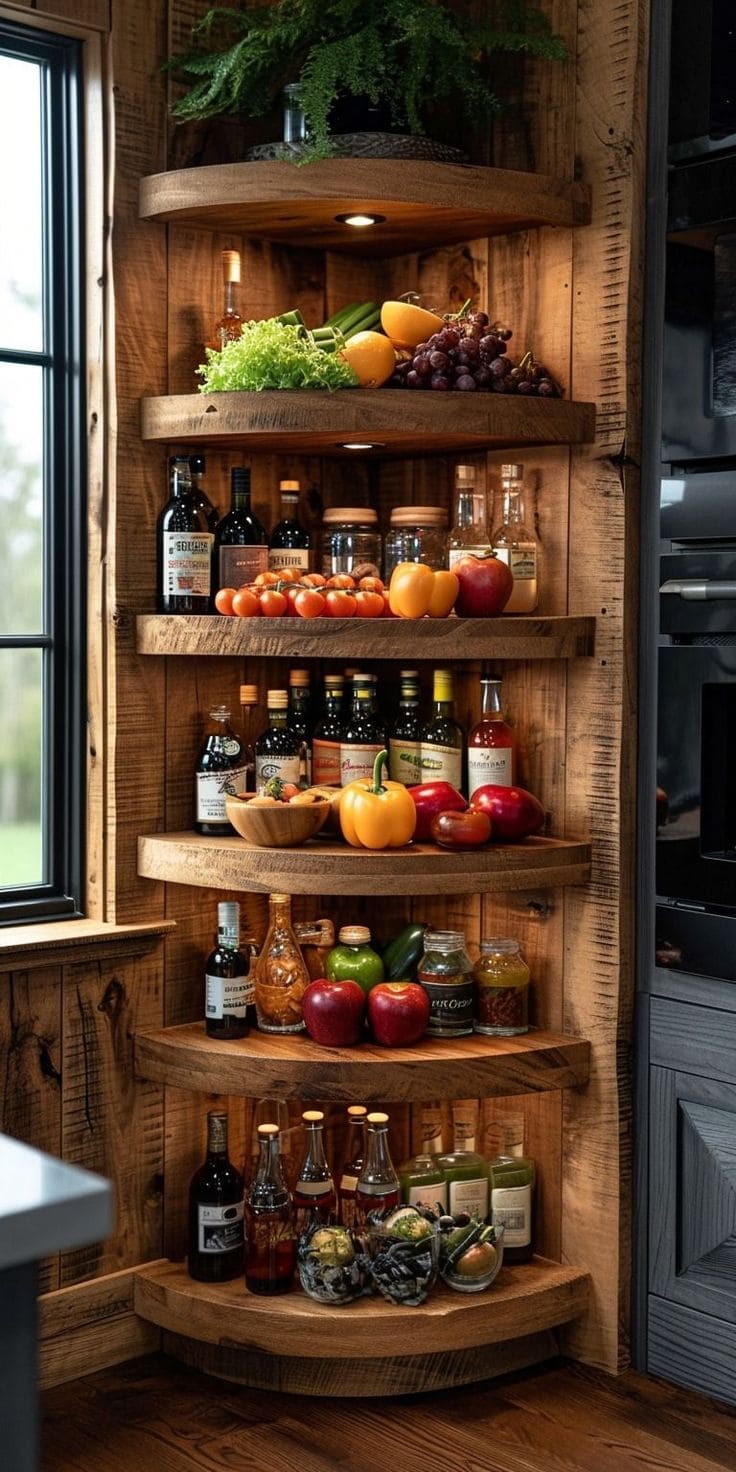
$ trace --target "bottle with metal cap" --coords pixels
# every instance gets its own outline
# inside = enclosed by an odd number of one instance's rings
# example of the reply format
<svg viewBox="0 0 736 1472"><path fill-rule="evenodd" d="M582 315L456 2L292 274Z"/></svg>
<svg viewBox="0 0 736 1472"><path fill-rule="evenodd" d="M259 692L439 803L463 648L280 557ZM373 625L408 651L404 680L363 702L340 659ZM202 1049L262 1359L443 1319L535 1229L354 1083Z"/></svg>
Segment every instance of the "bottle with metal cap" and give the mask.
<svg viewBox="0 0 736 1472"><path fill-rule="evenodd" d="M255 742L255 771L257 792L271 779L276 777L285 783L299 784L301 743L298 736L288 728L288 690L267 690L268 725Z"/></svg>
<svg viewBox="0 0 736 1472"><path fill-rule="evenodd" d="M297 1244L294 1213L283 1171L278 1124L265 1123L258 1126L259 1161L246 1200L247 1230L246 1235L245 1282L249 1292L265 1295L274 1295L288 1292L292 1285L296 1263Z"/></svg>
<svg viewBox="0 0 736 1472"><path fill-rule="evenodd" d="M205 727L203 744L200 750L194 774L195 794L195 827L198 832L211 836L226 836L234 832L227 816L226 799L246 791L246 767L242 742L230 724L230 710L224 705L216 705L209 710Z"/></svg>
<svg viewBox="0 0 736 1472"><path fill-rule="evenodd" d="M344 723L342 710L343 702L344 678L341 674L331 675L324 676L324 703L323 712L314 729L311 747L311 764L313 784L339 786L341 779L341 741Z"/></svg>
<svg viewBox="0 0 736 1472"><path fill-rule="evenodd" d="M385 724L376 712L376 693L374 676L356 672L352 678L352 700L350 713L345 722L342 733L340 747L340 780L342 787L357 779L372 777L376 757L386 744Z"/></svg>
<svg viewBox="0 0 736 1472"><path fill-rule="evenodd" d="M194 1280L205 1282L224 1282L239 1276L243 1268L244 1242L244 1179L228 1159L227 1114L213 1111L207 1114L207 1153L205 1162L192 1177L189 1192L188 1240L188 1273Z"/></svg>
<svg viewBox="0 0 736 1472"><path fill-rule="evenodd" d="M268 569L268 538L265 528L251 510L251 473L249 467L239 466L231 470L231 509L218 525L216 534L215 567L217 578L217 588L237 588L254 581L257 575Z"/></svg>
<svg viewBox="0 0 736 1472"><path fill-rule="evenodd" d="M400 670L400 697L398 710L390 732L389 743L389 766L391 779L409 786L421 783L421 728L419 675L417 670Z"/></svg>
<svg viewBox="0 0 736 1472"><path fill-rule="evenodd" d="M215 333L216 346L221 349L229 342L240 337L242 329L242 319L238 304L238 292L236 288L240 286L241 274L240 254L237 250L225 249L221 253L224 295L223 315L216 324Z"/></svg>
<svg viewBox="0 0 736 1472"><path fill-rule="evenodd" d="M205 1019L207 1035L222 1040L233 1040L247 1035L249 1028L249 1009L255 1008L255 989L252 965L257 949L253 940L247 942L248 949L245 954L240 948L240 904L236 902L219 902L218 907L218 927L216 943L205 964Z"/></svg>
<svg viewBox="0 0 736 1472"><path fill-rule="evenodd" d="M203 483L203 479L206 469L205 455L197 454L189 457L189 465L192 484L192 490L195 503L205 516L210 531L214 533L221 518L218 508L212 503L207 494Z"/></svg>
<svg viewBox="0 0 736 1472"><path fill-rule="evenodd" d="M527 614L534 611L538 602L538 555L537 540L525 524L523 466L518 464L504 464L501 468L503 510L501 523L492 534L493 554L508 565L514 577L514 584L509 598L504 607L503 613Z"/></svg>
<svg viewBox="0 0 736 1472"><path fill-rule="evenodd" d="M367 1115L366 1157L357 1182L355 1202L356 1224L358 1232L363 1229L369 1212L396 1206L400 1199L400 1182L392 1162L389 1148L388 1133L389 1115L382 1112L374 1112Z"/></svg>
<svg viewBox="0 0 736 1472"><path fill-rule="evenodd" d="M297 1232L305 1231L315 1219L329 1224L337 1219L337 1200L334 1181L325 1156L323 1131L324 1113L318 1110L303 1111L302 1119L306 1134L305 1151L292 1198L295 1211Z"/></svg>
<svg viewBox="0 0 736 1472"><path fill-rule="evenodd" d="M310 563L310 534L299 520L298 511L300 495L300 482L296 480L285 480L279 482L279 490L281 509L281 517L271 534L269 545L268 565L270 569L295 568L302 572L308 571Z"/></svg>
<svg viewBox="0 0 736 1472"><path fill-rule="evenodd" d="M310 674L309 669L291 669L289 676L289 700L287 721L288 729L300 740L300 785L306 787L310 786L312 779L311 745L312 723L310 708L311 697Z"/></svg>
<svg viewBox="0 0 736 1472"><path fill-rule="evenodd" d="M241 728L243 735L243 756L246 772L245 792L254 794L256 789L254 744L255 736L255 713L260 701L258 686L251 684L242 684L240 688Z"/></svg>
<svg viewBox="0 0 736 1472"><path fill-rule="evenodd" d="M421 782L436 781L449 782L458 792L462 790L463 772L464 734L454 715L453 671L446 669L438 669L434 671L433 690L434 710L428 721L421 728L420 744Z"/></svg>
<svg viewBox="0 0 736 1472"><path fill-rule="evenodd" d="M160 614L206 614L209 610L216 568L213 564L214 537L206 517L194 494L188 457L178 456L169 460L170 496L157 518L157 606Z"/></svg>

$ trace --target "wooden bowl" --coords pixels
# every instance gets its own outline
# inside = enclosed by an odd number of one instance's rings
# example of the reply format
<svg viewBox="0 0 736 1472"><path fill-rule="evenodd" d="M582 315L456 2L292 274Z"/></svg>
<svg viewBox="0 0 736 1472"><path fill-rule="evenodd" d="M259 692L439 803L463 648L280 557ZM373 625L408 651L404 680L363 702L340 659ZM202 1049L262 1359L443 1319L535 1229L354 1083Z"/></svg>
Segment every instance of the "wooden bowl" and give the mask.
<svg viewBox="0 0 736 1472"><path fill-rule="evenodd" d="M282 803L271 806L252 806L252 801L228 796L226 800L227 817L237 832L250 846L285 848L302 844L317 834L326 821L330 810L330 800L316 801L311 804Z"/></svg>

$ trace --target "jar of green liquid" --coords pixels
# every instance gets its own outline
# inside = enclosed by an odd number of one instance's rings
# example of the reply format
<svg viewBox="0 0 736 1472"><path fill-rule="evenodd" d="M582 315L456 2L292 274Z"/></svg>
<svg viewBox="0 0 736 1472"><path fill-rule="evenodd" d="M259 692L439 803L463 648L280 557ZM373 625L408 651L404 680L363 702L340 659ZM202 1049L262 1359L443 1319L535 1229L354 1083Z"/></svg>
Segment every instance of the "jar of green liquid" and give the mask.
<svg viewBox="0 0 736 1472"><path fill-rule="evenodd" d="M419 1153L403 1164L399 1170L402 1203L435 1210L439 1207L443 1212L447 1210L447 1183L439 1158L442 1151L442 1127L441 1114L438 1106L428 1106L421 1114L421 1147Z"/></svg>
<svg viewBox="0 0 736 1472"><path fill-rule="evenodd" d="M499 1155L489 1164L490 1206L493 1225L504 1227L504 1262L517 1263L529 1261L533 1253L533 1201L535 1177L535 1165L530 1158L520 1155Z"/></svg>

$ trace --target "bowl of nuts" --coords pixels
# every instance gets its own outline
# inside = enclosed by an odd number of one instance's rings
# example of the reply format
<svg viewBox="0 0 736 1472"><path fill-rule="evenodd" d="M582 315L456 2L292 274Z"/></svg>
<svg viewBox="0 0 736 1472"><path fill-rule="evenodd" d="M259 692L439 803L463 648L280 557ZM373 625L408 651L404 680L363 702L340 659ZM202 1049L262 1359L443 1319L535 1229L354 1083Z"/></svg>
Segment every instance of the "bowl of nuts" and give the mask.
<svg viewBox="0 0 736 1472"><path fill-rule="evenodd" d="M248 845L256 847L280 848L297 846L316 836L327 820L330 810L330 801L306 789L285 797L275 795L267 791L254 795L245 794L226 797L227 816L231 824Z"/></svg>

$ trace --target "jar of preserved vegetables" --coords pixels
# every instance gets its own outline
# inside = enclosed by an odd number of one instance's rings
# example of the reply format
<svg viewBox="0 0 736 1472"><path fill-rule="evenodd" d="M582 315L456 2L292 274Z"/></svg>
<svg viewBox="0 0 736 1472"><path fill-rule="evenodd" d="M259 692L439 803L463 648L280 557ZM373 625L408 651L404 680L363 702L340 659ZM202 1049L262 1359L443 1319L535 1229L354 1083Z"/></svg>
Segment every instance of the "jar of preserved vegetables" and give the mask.
<svg viewBox="0 0 736 1472"><path fill-rule="evenodd" d="M520 953L519 943L515 939L491 938L481 942L481 953L473 971L475 987L475 1014L474 1031L493 1036L512 1036L525 1033L529 1031L528 1008L530 972Z"/></svg>
<svg viewBox="0 0 736 1472"><path fill-rule="evenodd" d="M444 931L428 931L424 938L424 952L417 968L417 980L424 986L430 1000L430 1016L426 1035L456 1037L473 1033L473 988L472 964L466 950L464 935L460 932Z"/></svg>
<svg viewBox="0 0 736 1472"><path fill-rule="evenodd" d="M382 545L376 509L361 507L345 507L341 508L329 508L323 512L323 538L322 574L326 577L342 574L380 576Z"/></svg>
<svg viewBox="0 0 736 1472"><path fill-rule="evenodd" d="M436 570L447 566L447 513L442 507L411 505L394 507L391 512L390 527L385 543L384 580L387 584L395 567L402 562L424 563Z"/></svg>

